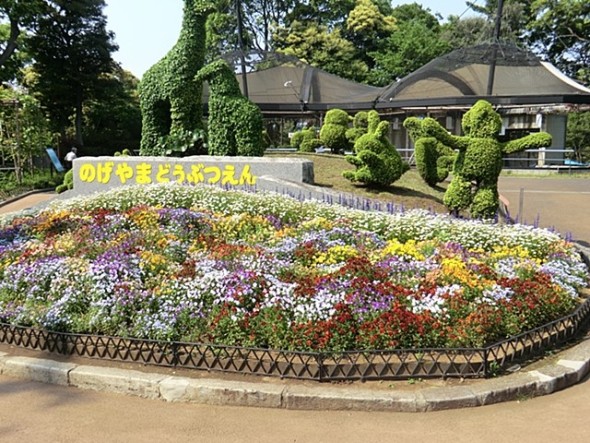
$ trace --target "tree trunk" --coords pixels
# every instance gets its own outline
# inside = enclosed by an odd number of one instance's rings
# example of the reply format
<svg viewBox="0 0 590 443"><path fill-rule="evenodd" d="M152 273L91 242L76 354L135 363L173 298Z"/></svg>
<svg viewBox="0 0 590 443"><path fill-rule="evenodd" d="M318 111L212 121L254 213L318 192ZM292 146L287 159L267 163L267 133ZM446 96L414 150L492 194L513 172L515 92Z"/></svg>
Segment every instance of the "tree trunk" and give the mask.
<svg viewBox="0 0 590 443"><path fill-rule="evenodd" d="M82 147L84 145L83 140L82 130L83 120L83 103L82 94L78 94L75 111L75 142L78 147Z"/></svg>
<svg viewBox="0 0 590 443"><path fill-rule="evenodd" d="M17 39L20 33L20 30L18 26L18 22L12 18L10 21L11 28L10 35L7 41L5 50L0 54L0 66L2 66L11 56L15 50L17 46Z"/></svg>

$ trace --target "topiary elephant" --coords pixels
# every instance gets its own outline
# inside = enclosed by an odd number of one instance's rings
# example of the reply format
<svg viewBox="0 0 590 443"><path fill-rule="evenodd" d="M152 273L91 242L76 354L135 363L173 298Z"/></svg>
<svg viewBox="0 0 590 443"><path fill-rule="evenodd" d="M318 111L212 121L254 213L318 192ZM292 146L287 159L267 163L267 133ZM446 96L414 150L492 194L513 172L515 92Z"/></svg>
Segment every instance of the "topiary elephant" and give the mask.
<svg viewBox="0 0 590 443"><path fill-rule="evenodd" d="M543 132L532 134L522 138L503 143L496 140L502 124L500 115L495 111L490 103L484 100L480 100L463 116L462 123L464 136L451 136L435 119L427 118L422 121L422 129L425 135L436 138L439 142L459 151L455 163L452 180L448 187L443 199L444 203L451 212L457 214L462 210L469 208L472 217L481 218L490 218L495 216L499 207L498 187L498 180L502 167L502 159L505 155L529 149L547 147L551 145L552 139L550 134Z"/></svg>
<svg viewBox="0 0 590 443"><path fill-rule="evenodd" d="M346 160L357 168L356 171L344 171L343 176L353 182L360 182L368 185L387 186L399 179L403 173L409 169L409 165L403 161L400 155L387 137L388 125L388 121L380 121L379 114L375 111L370 111L368 115L368 128L367 133L359 137L355 143L354 147L355 155L346 156Z"/></svg>

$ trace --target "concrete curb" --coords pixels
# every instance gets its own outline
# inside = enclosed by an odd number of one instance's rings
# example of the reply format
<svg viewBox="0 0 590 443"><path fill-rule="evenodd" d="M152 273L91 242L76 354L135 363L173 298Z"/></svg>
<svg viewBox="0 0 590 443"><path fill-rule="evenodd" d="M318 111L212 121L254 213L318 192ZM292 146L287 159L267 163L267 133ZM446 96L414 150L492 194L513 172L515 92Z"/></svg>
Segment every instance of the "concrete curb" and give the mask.
<svg viewBox="0 0 590 443"><path fill-rule="evenodd" d="M578 383L590 372L590 339L586 339L572 348L560 353L559 357L538 365L535 370L524 371L496 378L483 380L459 386L418 388L414 390L367 389L360 385L339 386L319 384L315 386L291 385L278 381L243 382L214 379L197 379L113 368L72 364L43 359L13 356L0 352L0 374L12 377L85 389L129 395L172 402L180 402L228 406L248 406L297 410L343 410L409 412L424 412L480 406L550 394Z"/></svg>

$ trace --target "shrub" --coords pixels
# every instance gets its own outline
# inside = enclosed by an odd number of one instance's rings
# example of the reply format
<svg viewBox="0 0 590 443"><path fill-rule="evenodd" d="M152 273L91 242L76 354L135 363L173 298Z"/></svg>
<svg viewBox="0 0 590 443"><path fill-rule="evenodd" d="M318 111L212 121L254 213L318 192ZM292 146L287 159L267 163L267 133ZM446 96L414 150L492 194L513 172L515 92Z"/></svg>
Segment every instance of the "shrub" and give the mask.
<svg viewBox="0 0 590 443"><path fill-rule="evenodd" d="M446 179L455 160L456 155L452 149L439 142L436 138L426 136L422 128L422 121L414 117L409 117L404 121L404 125L408 131L410 136L414 142L414 147L416 166L420 176L429 186L434 186Z"/></svg>
<svg viewBox="0 0 590 443"><path fill-rule="evenodd" d="M499 204L498 193L498 180L502 167L502 156L527 149L551 146L551 135L543 132L529 135L523 138L501 143L497 139L501 126L501 117L493 108L491 104L484 100L479 100L463 117L462 124L465 136L451 136L435 119L427 118L422 121L421 128L425 136L434 138L444 145L459 151L456 159L451 183L448 187L443 200L448 209L454 213L469 208L472 217L481 218L493 218L497 213Z"/></svg>
<svg viewBox="0 0 590 443"><path fill-rule="evenodd" d="M322 143L326 148L330 149L332 153L338 153L343 152L349 148L349 144L347 139L346 134L350 120L350 116L345 111L338 109L331 109L326 113L323 125L320 130L320 139Z"/></svg>
<svg viewBox="0 0 590 443"><path fill-rule="evenodd" d="M364 183L368 185L387 186L400 178L402 174L409 169L409 165L403 161L400 155L387 137L388 122L384 121L380 121L380 117L376 111L371 111L368 116L369 125L367 133L358 138L354 146L355 155L350 155L346 157L347 161L357 167L356 171L344 171L343 176L351 181Z"/></svg>

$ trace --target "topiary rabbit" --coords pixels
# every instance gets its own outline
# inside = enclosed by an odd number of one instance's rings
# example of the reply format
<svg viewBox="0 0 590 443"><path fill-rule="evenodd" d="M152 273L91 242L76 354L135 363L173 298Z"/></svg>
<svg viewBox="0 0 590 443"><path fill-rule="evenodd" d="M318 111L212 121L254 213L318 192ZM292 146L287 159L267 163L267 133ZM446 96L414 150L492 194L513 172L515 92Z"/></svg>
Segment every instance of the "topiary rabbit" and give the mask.
<svg viewBox="0 0 590 443"><path fill-rule="evenodd" d="M387 186L399 179L409 168L408 164L404 162L399 154L387 137L388 125L388 121L380 121L379 114L375 111L370 111L368 115L368 128L367 133L359 137L355 143L354 147L355 155L350 155L346 157L347 161L357 167L356 171L344 171L343 176L351 181L364 183L371 186Z"/></svg>

